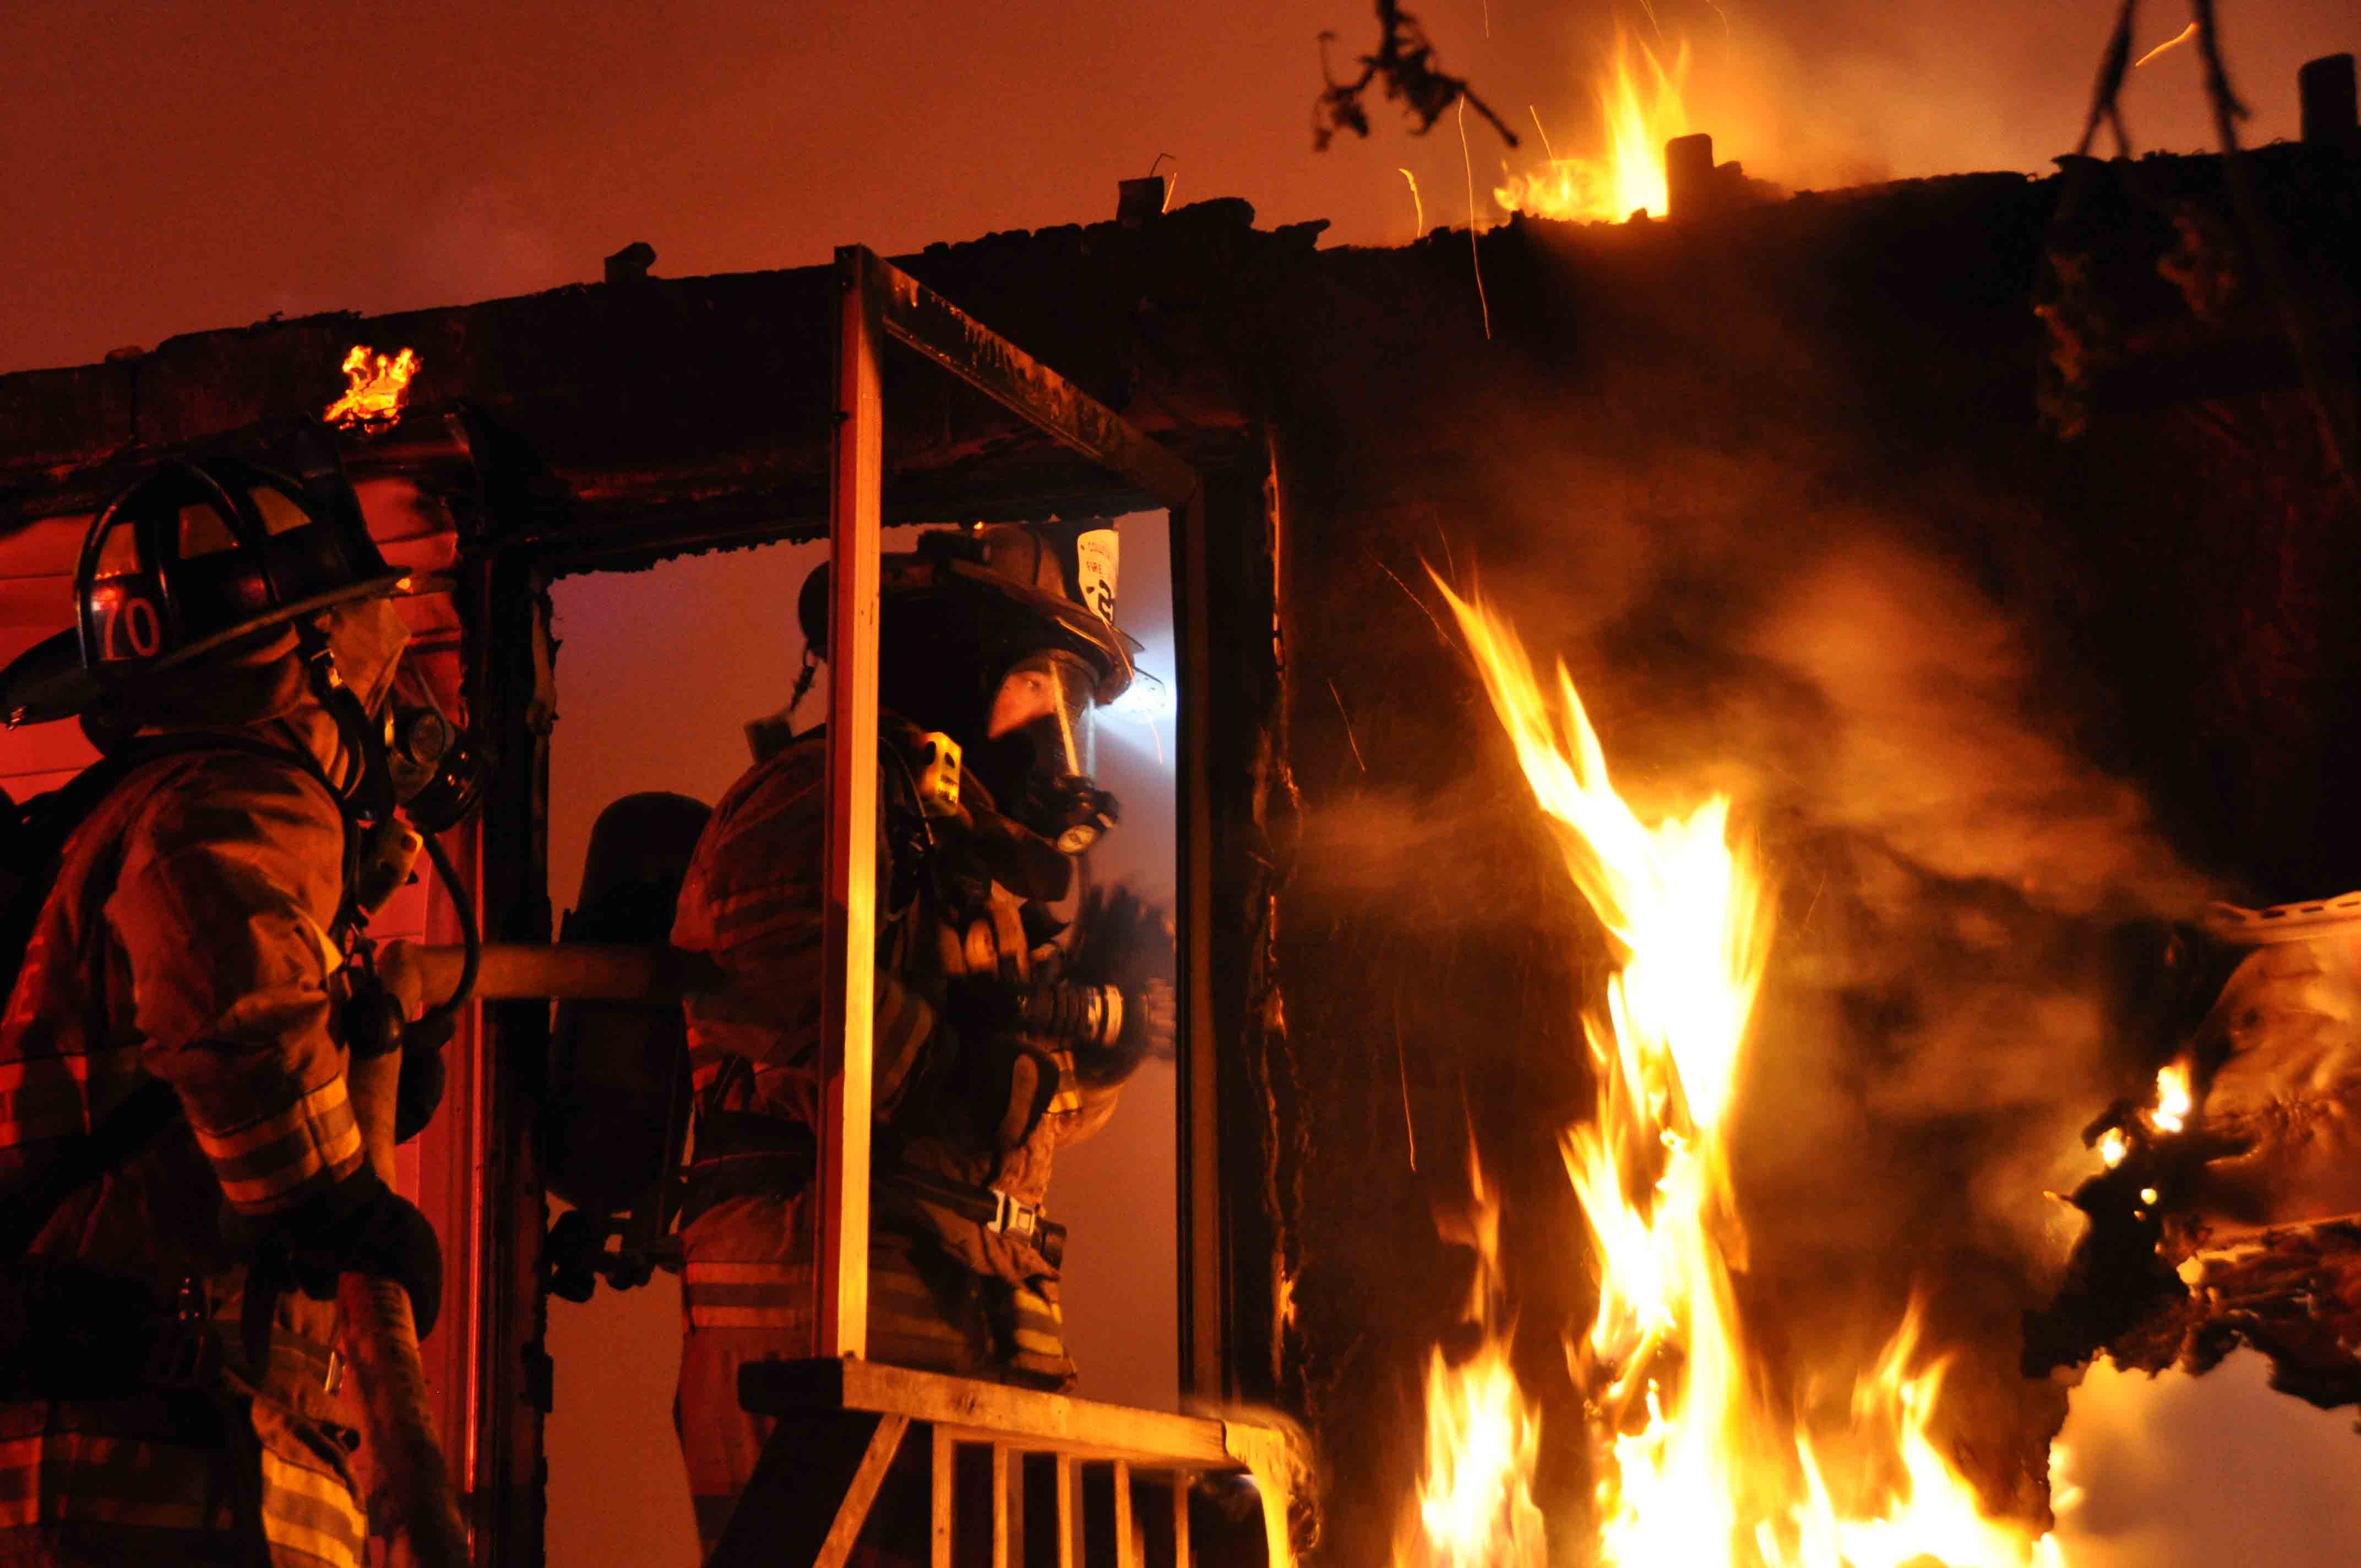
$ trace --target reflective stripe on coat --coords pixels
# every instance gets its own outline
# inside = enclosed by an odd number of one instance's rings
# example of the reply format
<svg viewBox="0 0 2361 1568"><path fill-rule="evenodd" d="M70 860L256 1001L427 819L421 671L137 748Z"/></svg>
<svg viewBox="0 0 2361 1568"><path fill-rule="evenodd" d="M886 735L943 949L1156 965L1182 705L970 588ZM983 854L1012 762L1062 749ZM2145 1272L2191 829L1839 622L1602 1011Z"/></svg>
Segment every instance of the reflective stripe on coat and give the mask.
<svg viewBox="0 0 2361 1568"><path fill-rule="evenodd" d="M326 934L342 898L344 822L329 794L298 764L230 751L174 755L134 771L74 832L0 1025L0 1184L15 1184L152 1077L171 1082L186 1113L152 1144L60 1207L32 1249L137 1279L159 1303L172 1302L184 1278L201 1280L213 1312L240 1321L245 1274L223 1237L225 1210L274 1213L353 1172L363 1157L332 1022L337 950ZM0 1563L213 1561L253 1562L258 1529L273 1563L307 1568L357 1563L364 1531L343 1457L352 1442L312 1351L335 1340L335 1307L291 1293L275 1298L258 1364L246 1360L242 1332L230 1332L222 1383L205 1393L218 1420L204 1442L190 1441L189 1396L0 1403ZM300 716L243 732L281 744L308 731Z"/></svg>

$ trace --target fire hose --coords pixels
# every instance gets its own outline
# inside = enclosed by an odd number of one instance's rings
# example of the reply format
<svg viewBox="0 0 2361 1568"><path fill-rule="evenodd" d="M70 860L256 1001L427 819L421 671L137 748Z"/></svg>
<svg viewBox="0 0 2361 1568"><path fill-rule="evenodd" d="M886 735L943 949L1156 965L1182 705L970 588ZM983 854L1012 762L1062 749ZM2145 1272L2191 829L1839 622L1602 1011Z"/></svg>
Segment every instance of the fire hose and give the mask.
<svg viewBox="0 0 2361 1568"><path fill-rule="evenodd" d="M484 1002L592 1000L662 1004L725 989L728 983L719 967L707 955L660 944L586 944L486 943L481 947L473 995ZM458 984L466 958L463 948L394 941L385 944L377 957L379 970L399 986L416 985L416 994L430 1000L449 996Z"/></svg>
<svg viewBox="0 0 2361 1568"><path fill-rule="evenodd" d="M346 1273L337 1280L345 1355L356 1380L367 1423L373 1474L371 1527L408 1546L409 1561L423 1568L467 1568L470 1559L467 1532L459 1514L429 1404L411 1306L405 1288L398 1280ZM400 1051L352 1058L347 1069L348 1089L368 1158L379 1178L390 1184L396 1179L394 1123L401 1058Z"/></svg>

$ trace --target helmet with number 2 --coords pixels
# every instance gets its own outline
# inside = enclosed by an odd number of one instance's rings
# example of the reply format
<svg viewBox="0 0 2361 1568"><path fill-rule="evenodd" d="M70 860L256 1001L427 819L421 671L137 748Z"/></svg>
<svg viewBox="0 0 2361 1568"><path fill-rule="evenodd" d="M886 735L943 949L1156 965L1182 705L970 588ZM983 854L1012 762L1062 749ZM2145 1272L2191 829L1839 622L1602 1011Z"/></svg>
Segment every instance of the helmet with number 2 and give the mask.
<svg viewBox="0 0 2361 1568"><path fill-rule="evenodd" d="M345 602L395 592L405 576L389 567L371 540L351 486L333 465L301 480L236 458L209 458L161 464L125 490L97 516L85 538L75 574L76 628L30 654L0 681L7 723L37 722L81 714L111 690L191 663L241 639ZM26 663L46 652L38 669Z"/></svg>

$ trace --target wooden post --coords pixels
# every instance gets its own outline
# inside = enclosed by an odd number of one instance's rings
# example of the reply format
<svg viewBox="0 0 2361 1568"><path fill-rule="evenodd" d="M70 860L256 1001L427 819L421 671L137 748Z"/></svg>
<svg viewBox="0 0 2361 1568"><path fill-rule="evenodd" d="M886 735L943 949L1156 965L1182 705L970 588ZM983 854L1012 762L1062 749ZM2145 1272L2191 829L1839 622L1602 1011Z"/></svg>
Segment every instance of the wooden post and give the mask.
<svg viewBox="0 0 2361 1568"><path fill-rule="evenodd" d="M1191 1472L1176 1469L1171 1475L1172 1528L1174 1547L1173 1553L1174 1568L1191 1568L1190 1499L1192 1477Z"/></svg>
<svg viewBox="0 0 2361 1568"><path fill-rule="evenodd" d="M1211 795L1213 641L1206 500L1202 490L1169 512L1174 598L1177 670L1178 960L1180 987L1176 1095L1180 1391L1213 1399L1231 1395L1224 1367L1218 1089L1213 1003L1213 819Z"/></svg>
<svg viewBox="0 0 2361 1568"><path fill-rule="evenodd" d="M1700 133L1672 138L1665 144L1664 158L1667 189L1667 219L1682 222L1707 214L1716 207L1714 149L1711 136Z"/></svg>
<svg viewBox="0 0 2361 1568"><path fill-rule="evenodd" d="M2303 145L2342 148L2349 151L2361 151L2361 118L2356 115L2356 57L2349 52L2316 58L2299 68L2301 137Z"/></svg>
<svg viewBox="0 0 2361 1568"><path fill-rule="evenodd" d="M549 1050L550 1010L546 1005L511 1003L479 1010L469 1110L479 1208L466 1296L467 1331L475 1397L471 1426L459 1439L467 1460L467 1503L478 1560L485 1563L540 1563L544 1552L545 1474L543 1423L551 1387L540 1255L549 1219L540 1168L544 1068ZM478 830L478 904L488 941L547 942L551 925L546 866L551 718L555 696L544 574L527 551L505 551L469 564L471 694L480 694L486 728L500 762L488 787Z"/></svg>
<svg viewBox="0 0 2361 1568"><path fill-rule="evenodd" d="M865 1355L874 976L878 713L878 626L883 454L879 327L873 258L864 247L846 247L837 252L836 278L840 294L836 423L831 456L830 707L828 731L828 822L824 926L823 1047L829 1056L819 1138L817 1271L820 1356L854 1359Z"/></svg>

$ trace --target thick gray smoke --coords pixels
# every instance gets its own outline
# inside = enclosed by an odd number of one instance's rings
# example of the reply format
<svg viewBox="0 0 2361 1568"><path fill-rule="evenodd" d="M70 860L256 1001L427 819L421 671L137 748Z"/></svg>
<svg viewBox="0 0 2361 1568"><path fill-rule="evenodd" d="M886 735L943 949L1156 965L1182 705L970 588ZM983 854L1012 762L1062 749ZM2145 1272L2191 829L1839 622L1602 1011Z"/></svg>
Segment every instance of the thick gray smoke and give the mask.
<svg viewBox="0 0 2361 1568"><path fill-rule="evenodd" d="M1507 610L1538 661L1563 655L1598 729L1620 789L1649 817L1723 792L1778 893L1770 974L1752 1035L1734 1141L1752 1254L1741 1295L1773 1375L1845 1387L1918 1296L1927 1302L1929 1345L1958 1354L1945 1409L1963 1461L1996 1507L2038 1510L2042 1453L2063 1396L2017 1376L2017 1313L2040 1302L2081 1223L2053 1198L2092 1167L2078 1131L2139 1069L2135 998L2150 935L2212 896L2159 837L2136 792L2084 758L2039 639L1971 578L1966 556L1907 513L1813 501L1806 466L1690 454L1625 468L1561 458L1536 431L1532 453L1458 524L1441 505L1423 556ZM1398 914L1495 944L1558 942L1565 1006L1596 1005L1602 954L1595 927L1542 839L1531 801L1471 672L1435 701L1462 707L1470 745L1438 788L1387 789L1387 698L1333 704L1378 765L1312 797L1299 890L1345 905L1382 897ZM1443 634L1379 576L1370 590L1395 597L1404 634L1433 647ZM1474 1056L1566 1047L1473 1031L1458 1047ZM1525 1059L1505 1070L1538 1087L1563 1065ZM1524 1113L1582 1102L1536 1091Z"/></svg>

